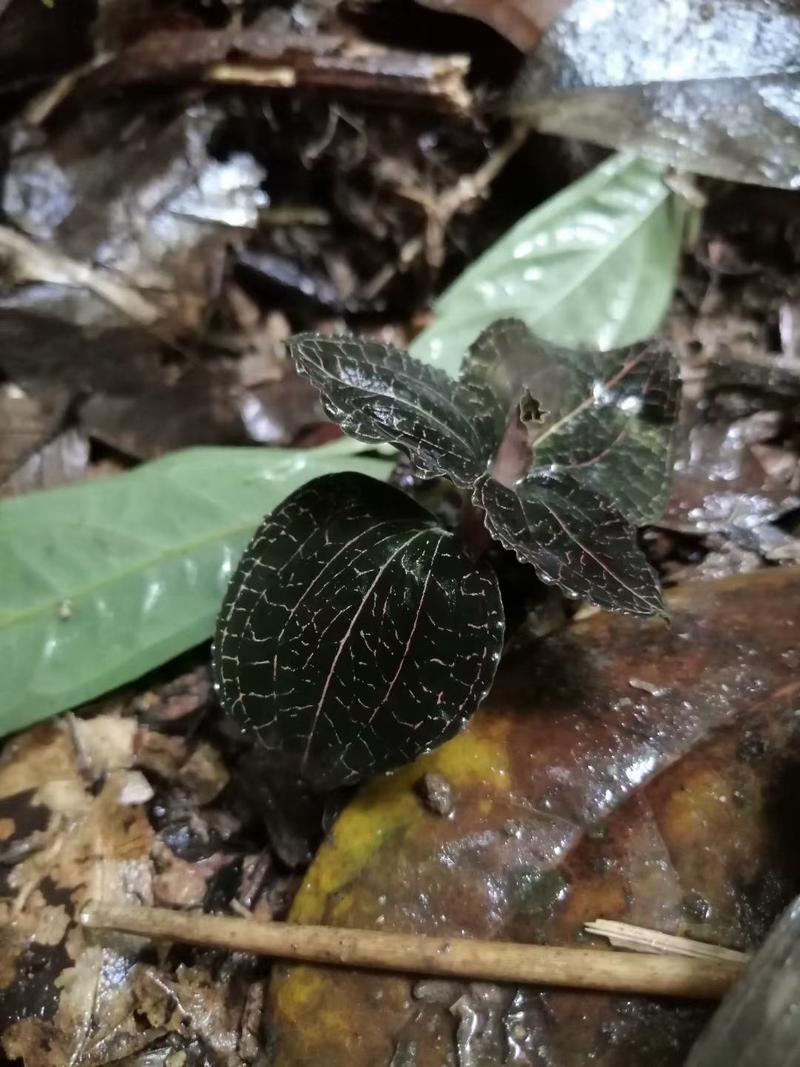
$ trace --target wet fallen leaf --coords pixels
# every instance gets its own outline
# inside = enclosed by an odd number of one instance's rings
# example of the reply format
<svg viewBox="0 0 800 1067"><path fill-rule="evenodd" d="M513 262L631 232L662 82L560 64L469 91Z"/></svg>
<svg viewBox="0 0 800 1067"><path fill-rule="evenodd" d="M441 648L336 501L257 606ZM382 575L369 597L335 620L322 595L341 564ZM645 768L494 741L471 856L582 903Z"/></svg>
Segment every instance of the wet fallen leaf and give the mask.
<svg viewBox="0 0 800 1067"><path fill-rule="evenodd" d="M521 318L537 336L561 346L610 349L645 339L656 331L672 295L686 210L662 182L658 166L626 156L612 158L528 214L465 271L437 302L434 322L413 341L409 351L416 359L431 362L455 376L468 346L496 318Z"/></svg>
<svg viewBox="0 0 800 1067"><path fill-rule="evenodd" d="M542 35L571 0L418 0L426 6L449 13L475 18L489 25L509 40L522 52L530 51L538 42Z"/></svg>
<svg viewBox="0 0 800 1067"><path fill-rule="evenodd" d="M88 436L136 460L154 459L169 451L205 444L292 443L300 430L323 420L314 390L283 367L281 379L246 389L229 360L213 359L201 361L172 351L148 330L135 325L86 326L63 320L54 307L49 314L10 308L0 312L0 367L11 380L0 388L0 409L9 428L0 442L0 484L60 429L67 415L78 425L71 436L64 435L59 447L36 457L18 480L44 488L70 481L69 468L81 470L80 439Z"/></svg>
<svg viewBox="0 0 800 1067"><path fill-rule="evenodd" d="M690 429L686 446L676 463L673 490L663 521L664 526L687 532L737 531L746 532L773 521L800 505L800 495L791 484L770 475L758 457L759 425L765 423L763 411L754 419L743 419L728 423L700 421ZM773 431L767 426L765 431L768 435Z"/></svg>
<svg viewBox="0 0 800 1067"><path fill-rule="evenodd" d="M0 765L0 1060L32 1067L61 1067L72 1062L94 1067L123 1060L140 1065L194 1063L200 1048L228 1067L239 1067L253 1059L253 1042L260 1039L260 1007L264 996L258 971L244 959L221 959L198 952L172 960L166 952L143 960L140 942L122 939L99 943L85 936L76 918L90 898L153 904L154 899L179 907L204 905L215 879L238 865L238 853L219 849L208 831L213 813L189 805L184 818L206 837L193 857L179 856L169 844L170 823L156 832L148 817L181 798L205 777L207 797L211 780L200 768L214 768L211 777L225 777L219 754L204 743L180 761L185 784L170 792L161 785L157 801L148 777L134 766L144 755L135 718L108 711L88 719L65 720L38 726L8 741ZM174 841L186 841L186 824Z"/></svg>
<svg viewBox="0 0 800 1067"><path fill-rule="evenodd" d="M1 204L9 220L31 237L53 247L76 262L104 270L138 294L143 291L180 325L197 326L202 320L210 294L218 284L228 242L241 230L255 226L259 209L268 202L260 187L263 173L251 156L237 153L223 160L212 157L208 145L224 114L209 106L197 105L178 116L164 118L112 108L87 112L41 145L40 138L20 129L15 136Z"/></svg>
<svg viewBox="0 0 800 1067"><path fill-rule="evenodd" d="M614 148L638 151L677 168L738 181L792 188L800 187L800 112L797 101L800 84L800 14L793 0L676 0L654 6L646 0L611 0L599 8L594 0L574 0L539 43L515 91L510 110L533 121L541 131L585 139Z"/></svg>
<svg viewBox="0 0 800 1067"><path fill-rule="evenodd" d="M7 733L82 702L138 676L210 636L222 594L235 561L264 513L312 476L347 469L384 477L391 461L357 455L360 446L345 440L317 450L239 449L199 449L180 452L121 476L0 502L0 553L5 561L0 576L0 657L6 665L0 684L0 730Z"/></svg>
<svg viewBox="0 0 800 1067"><path fill-rule="evenodd" d="M37 489L47 489L56 488L81 479L87 470L90 451L88 438L79 429L69 429L50 440L28 456L4 482L0 482L0 496L17 495Z"/></svg>
<svg viewBox="0 0 800 1067"><path fill-rule="evenodd" d="M314 861L293 906L294 921L559 944L584 940L583 923L598 917L617 919L736 948L753 948L797 888L800 876L793 846L794 779L800 759L800 730L796 721L800 571L790 570L684 587L670 596L671 625L597 615L514 655L500 672L490 701L461 735L411 766L368 784L343 812ZM407 1064L417 1067L505 1062L570 1067L577 1063L679 1065L710 1011L705 1006L602 995L436 982L299 966L281 968L272 985L276 1066ZM433 772L449 782L452 813L445 819L429 810L416 785Z"/></svg>
<svg viewBox="0 0 800 1067"><path fill-rule="evenodd" d="M233 374L218 364L195 364L184 369L174 382L162 380L168 375L160 374L155 382L139 381L131 392L98 392L81 404L78 415L82 428L93 438L128 456L141 460L153 459L178 449L201 445L231 445L247 443L248 437L241 409Z"/></svg>
<svg viewBox="0 0 800 1067"><path fill-rule="evenodd" d="M66 412L69 399L68 390L57 383L42 386L34 391L27 391L11 380L0 385L0 472L0 488L8 480L15 470L29 460L58 430Z"/></svg>

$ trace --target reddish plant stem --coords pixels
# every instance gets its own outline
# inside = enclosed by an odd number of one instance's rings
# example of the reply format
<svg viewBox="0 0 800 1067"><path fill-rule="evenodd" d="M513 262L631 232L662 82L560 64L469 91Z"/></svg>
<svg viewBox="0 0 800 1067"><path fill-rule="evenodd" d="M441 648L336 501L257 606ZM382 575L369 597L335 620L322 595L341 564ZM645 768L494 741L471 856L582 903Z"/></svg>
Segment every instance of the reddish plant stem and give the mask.
<svg viewBox="0 0 800 1067"><path fill-rule="evenodd" d="M484 510L473 503L469 497L465 495L456 532L470 558L474 560L478 559L488 550L492 539L484 521Z"/></svg>
<svg viewBox="0 0 800 1067"><path fill-rule="evenodd" d="M510 416L492 465L492 477L506 487L512 488L529 469L532 461L532 455L527 428L520 418L518 409L515 405Z"/></svg>

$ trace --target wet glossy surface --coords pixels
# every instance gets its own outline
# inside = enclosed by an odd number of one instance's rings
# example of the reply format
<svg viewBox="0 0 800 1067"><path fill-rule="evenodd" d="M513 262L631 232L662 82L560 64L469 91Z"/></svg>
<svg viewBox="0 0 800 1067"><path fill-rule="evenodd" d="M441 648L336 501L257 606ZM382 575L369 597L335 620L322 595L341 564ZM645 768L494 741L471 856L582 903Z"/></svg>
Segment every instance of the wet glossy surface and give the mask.
<svg viewBox="0 0 800 1067"><path fill-rule="evenodd" d="M583 923L598 917L625 920L736 947L754 947L798 886L792 782L800 757L800 572L787 570L683 588L671 596L672 625L598 615L513 656L500 672L493 695L466 732L403 772L368 784L344 812L309 872L292 914L299 921L550 943L595 942L581 933ZM273 984L277 1066L464 1067L504 1063L553 1067L681 1064L709 1012L703 1007L638 999L435 982L297 967L283 970ZM449 781L454 811L444 818L425 808L413 786L425 772L436 772Z"/></svg>

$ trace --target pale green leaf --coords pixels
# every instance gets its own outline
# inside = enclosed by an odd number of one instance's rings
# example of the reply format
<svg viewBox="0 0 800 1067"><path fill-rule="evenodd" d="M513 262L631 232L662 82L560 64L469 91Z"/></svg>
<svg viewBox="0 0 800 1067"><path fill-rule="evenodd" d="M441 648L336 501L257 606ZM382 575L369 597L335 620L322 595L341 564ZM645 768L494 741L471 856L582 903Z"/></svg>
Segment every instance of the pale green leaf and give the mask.
<svg viewBox="0 0 800 1067"><path fill-rule="evenodd" d="M87 700L140 675L210 636L222 596L240 555L263 516L308 479L346 469L385 478L392 461L358 455L365 447L347 439L315 450L207 448L183 451L119 476L0 502L0 733L9 732Z"/></svg>
<svg viewBox="0 0 800 1067"><path fill-rule="evenodd" d="M558 345L606 350L636 342L655 333L669 303L674 286L686 212L685 204L664 185L659 165L628 155L617 155L525 216L462 275L438 301L434 322L411 344L410 353L455 375L472 341L494 320L510 316L522 319L538 336Z"/></svg>

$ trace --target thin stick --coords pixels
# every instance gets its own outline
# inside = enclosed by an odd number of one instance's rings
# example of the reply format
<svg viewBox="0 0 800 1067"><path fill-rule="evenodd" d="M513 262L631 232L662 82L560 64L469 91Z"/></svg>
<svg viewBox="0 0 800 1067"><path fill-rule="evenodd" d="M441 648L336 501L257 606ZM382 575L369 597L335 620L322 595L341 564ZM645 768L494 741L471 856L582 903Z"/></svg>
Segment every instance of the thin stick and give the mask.
<svg viewBox="0 0 800 1067"><path fill-rule="evenodd" d="M161 310L131 287L115 280L109 272L83 264L53 249L37 243L21 233L0 224L0 253L9 253L13 258L12 267L18 279L85 288L145 327L152 327L162 316Z"/></svg>
<svg viewBox="0 0 800 1067"><path fill-rule="evenodd" d="M269 88L290 88L296 85L297 79L296 72L289 67L281 66L271 68L260 66L254 63L232 62L222 62L212 65L205 73L205 78L209 81L231 84L251 85Z"/></svg>
<svg viewBox="0 0 800 1067"><path fill-rule="evenodd" d="M600 919L585 924L585 931L608 939L612 947L647 953L677 955L706 960L722 960L742 965L750 959L749 955L743 952L679 936L665 934L659 931L622 922Z"/></svg>
<svg viewBox="0 0 800 1067"><path fill-rule="evenodd" d="M159 908L115 907L96 904L84 909L81 920L86 927L108 929L158 940L176 941L293 960L419 974L444 975L471 979L718 1000L729 990L741 970L738 964L728 961L707 961L675 956L650 956L595 949L539 946L279 923L182 913Z"/></svg>

